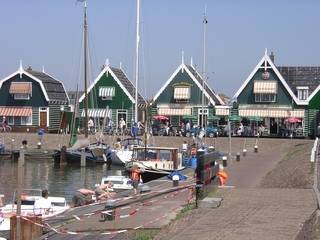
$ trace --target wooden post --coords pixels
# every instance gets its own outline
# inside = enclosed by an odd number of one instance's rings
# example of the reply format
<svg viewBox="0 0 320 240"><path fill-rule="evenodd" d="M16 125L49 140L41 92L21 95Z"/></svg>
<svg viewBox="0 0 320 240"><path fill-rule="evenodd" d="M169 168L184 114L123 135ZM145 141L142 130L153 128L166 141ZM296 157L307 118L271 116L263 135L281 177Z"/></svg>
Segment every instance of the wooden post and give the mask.
<svg viewBox="0 0 320 240"><path fill-rule="evenodd" d="M66 146L62 146L62 148L60 150L60 165L65 164L66 158Z"/></svg>
<svg viewBox="0 0 320 240"><path fill-rule="evenodd" d="M177 157L178 153L177 149L176 149L172 151L172 155L173 165L174 170L178 169L178 155Z"/></svg>
<svg viewBox="0 0 320 240"><path fill-rule="evenodd" d="M12 139L11 140L11 156L12 160L14 160L14 156L13 152L14 148L14 141L16 140Z"/></svg>
<svg viewBox="0 0 320 240"><path fill-rule="evenodd" d="M81 155L81 167L85 167L86 165L86 156L85 158L84 150L82 150Z"/></svg>
<svg viewBox="0 0 320 240"><path fill-rule="evenodd" d="M25 149L21 148L20 150L20 154L18 162L18 177L17 175L18 180L17 197L17 207L16 214L17 218L16 235L16 239L18 240L22 240L21 229L21 217L20 219L21 211L21 203L22 185L22 181L24 177L24 164L25 158L24 160Z"/></svg>

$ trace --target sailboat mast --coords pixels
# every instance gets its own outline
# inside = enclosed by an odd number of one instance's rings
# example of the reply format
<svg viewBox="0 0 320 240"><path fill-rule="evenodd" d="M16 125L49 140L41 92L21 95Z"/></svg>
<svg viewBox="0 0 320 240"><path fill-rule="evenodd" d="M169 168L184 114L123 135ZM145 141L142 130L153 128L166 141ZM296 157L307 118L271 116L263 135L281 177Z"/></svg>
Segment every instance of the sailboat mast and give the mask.
<svg viewBox="0 0 320 240"><path fill-rule="evenodd" d="M136 55L135 74L135 121L137 124L138 120L138 86L139 68L139 47L140 37L139 32L140 34L140 27L139 29L140 23L140 0L137 0L137 13L136 32Z"/></svg>
<svg viewBox="0 0 320 240"><path fill-rule="evenodd" d="M85 135L86 139L88 136L88 102L87 83L87 43L87 27L88 29L87 20L87 1L85 1L84 4L84 88L85 96L84 101L85 117L85 121L84 125Z"/></svg>
<svg viewBox="0 0 320 240"><path fill-rule="evenodd" d="M204 25L203 48L203 74L202 91L202 122L202 126L200 126L205 128L205 126L206 124L204 120L204 103L205 105L204 94L205 85L206 75L206 29L208 21L207 22L206 11L206 6L205 8L203 24Z"/></svg>

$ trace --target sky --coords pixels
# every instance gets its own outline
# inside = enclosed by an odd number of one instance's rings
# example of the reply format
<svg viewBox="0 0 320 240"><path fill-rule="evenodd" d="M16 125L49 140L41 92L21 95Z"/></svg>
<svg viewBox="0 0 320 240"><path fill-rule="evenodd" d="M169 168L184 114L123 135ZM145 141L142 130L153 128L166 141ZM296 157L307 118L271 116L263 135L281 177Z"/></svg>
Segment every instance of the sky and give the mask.
<svg viewBox="0 0 320 240"><path fill-rule="evenodd" d="M183 50L185 63L189 64L191 59L199 72L203 73L204 43L203 16L205 7L208 21L206 33L206 74L208 83L216 92L233 96L262 57L266 49L275 53L275 64L281 66L320 66L320 1L313 0L162 0L141 0L140 46L139 89L142 95L148 99L154 96L181 63ZM25 68L29 66L40 72L44 66L45 71L63 82L67 90L75 90L77 84L83 89L82 39L83 31L83 3L72 0L1 0L0 15L0 79L4 78L18 69L20 59ZM90 82L96 78L103 64L108 58L111 66L119 67L120 63L131 81L135 82L136 4L136 0L88 0L88 16L90 59Z"/></svg>

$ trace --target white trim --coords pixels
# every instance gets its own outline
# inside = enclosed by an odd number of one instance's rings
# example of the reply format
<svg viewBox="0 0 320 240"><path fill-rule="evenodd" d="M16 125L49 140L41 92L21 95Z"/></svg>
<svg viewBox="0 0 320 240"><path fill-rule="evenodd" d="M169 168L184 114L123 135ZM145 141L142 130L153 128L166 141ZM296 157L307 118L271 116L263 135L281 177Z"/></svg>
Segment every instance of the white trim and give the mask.
<svg viewBox="0 0 320 240"><path fill-rule="evenodd" d="M190 72L188 68L185 64L181 64L174 72L170 77L160 89L154 97L152 101L156 101L157 99L163 91L167 88L170 83L179 72L180 70L182 71L186 71L191 78L201 91L203 91L202 85L198 82L194 75ZM207 99L215 106L215 103L213 99L209 96L208 92L204 89L204 93ZM221 100L219 96L214 93L213 93L215 96L220 102L220 104L224 105L223 101ZM193 68L195 71L200 77L202 79L201 77L196 70L196 69ZM210 88L206 83L205 83L208 88Z"/></svg>
<svg viewBox="0 0 320 240"><path fill-rule="evenodd" d="M308 104L310 100L311 101L314 96L319 92L320 88L320 83L317 88L311 93L313 94L310 94L306 101Z"/></svg>
<svg viewBox="0 0 320 240"><path fill-rule="evenodd" d="M128 120L127 122L128 114L128 110L126 109L116 109L116 127L119 128L119 121L118 117L119 111L123 111L121 112L126 114L126 119L124 119L125 121L125 125L127 128L128 124Z"/></svg>
<svg viewBox="0 0 320 240"><path fill-rule="evenodd" d="M46 112L47 113L46 126L47 127L49 127L49 108L47 107L39 107L39 113L38 122L38 126L40 126L40 112ZM41 108L46 108L46 110L42 110Z"/></svg>
<svg viewBox="0 0 320 240"><path fill-rule="evenodd" d="M309 86L297 86L296 89L299 90L309 90Z"/></svg>
<svg viewBox="0 0 320 240"><path fill-rule="evenodd" d="M89 93L92 89L105 73L110 73L115 81L117 82L120 87L125 93L129 98L133 104L135 104L135 100L123 85L117 77L113 72L111 68L109 66L105 66L103 70L102 70L98 76L94 81L89 87L87 90L87 94L89 94ZM83 94L79 99L79 103L83 101L85 96L85 94Z"/></svg>
<svg viewBox="0 0 320 240"><path fill-rule="evenodd" d="M262 65L265 62L269 63L269 64L274 72L290 95L297 105L307 105L307 102L305 101L298 100L294 93L293 93L291 89L288 85L285 80L280 73L267 54L265 54L245 81L242 85L238 90L234 96L233 99L237 99L240 94L252 79L254 75Z"/></svg>
<svg viewBox="0 0 320 240"><path fill-rule="evenodd" d="M34 80L39 83L45 97L48 102L49 102L49 98L42 82L42 81L31 74L30 74L24 70L23 69L19 69L19 70L10 75L6 77L0 81L0 88L1 88L4 82L19 74L21 75L24 74Z"/></svg>

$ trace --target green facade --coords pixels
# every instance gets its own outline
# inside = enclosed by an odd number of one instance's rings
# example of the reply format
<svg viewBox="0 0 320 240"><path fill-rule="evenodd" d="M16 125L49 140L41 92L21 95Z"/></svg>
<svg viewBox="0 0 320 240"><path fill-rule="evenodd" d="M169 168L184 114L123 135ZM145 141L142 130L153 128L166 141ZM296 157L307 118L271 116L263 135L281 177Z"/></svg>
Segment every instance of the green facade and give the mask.
<svg viewBox="0 0 320 240"><path fill-rule="evenodd" d="M270 102L256 103L255 100L255 96L253 91L254 87L254 81L257 80L262 80L262 74L264 71L263 69L259 69L254 75L250 81L239 95L237 99L237 101L239 105L244 104L260 104L267 105L271 106L269 107L282 105L283 106L291 106L296 107L294 102L292 98L280 80L274 72L275 71L270 71L270 68L268 71L270 74L270 78L267 80L273 81L277 81L277 91L276 102Z"/></svg>
<svg viewBox="0 0 320 240"><path fill-rule="evenodd" d="M20 78L20 74L16 74L16 75L9 79L3 82L2 86L0 90L0 106L7 107L32 107L32 125L26 125L28 126L37 128L40 124L39 119L39 108L48 108L49 114L49 118L47 119L49 126L47 131L56 131L59 129L60 119L60 112L61 104L55 103L49 103L45 97L45 96L39 82L30 77L25 74L22 74L22 78ZM9 93L9 90L12 82L28 82L32 83L32 94L29 100L15 100L14 95ZM15 117L14 122L14 126L21 126L21 121L19 117ZM67 107L68 105L66 103L62 105Z"/></svg>
<svg viewBox="0 0 320 240"><path fill-rule="evenodd" d="M10 79L4 82L0 90L0 106L22 106L41 107L47 107L48 103L43 93L39 83L31 78L23 74L21 80L19 74L16 75ZM10 86L12 82L31 82L32 84L32 95L29 100L15 100L13 95L9 93Z"/></svg>
<svg viewBox="0 0 320 240"><path fill-rule="evenodd" d="M202 92L201 90L196 84L185 70L184 71L180 70L178 73L172 80L166 88L159 96L154 103L155 104L174 104L177 102L174 98L174 87L177 86L190 86L191 88L191 98L190 98L188 103L185 104L190 105L201 105L202 103ZM208 103L208 100L205 96L205 107ZM182 103L178 103L182 105L184 104Z"/></svg>
<svg viewBox="0 0 320 240"><path fill-rule="evenodd" d="M103 109L110 108L113 122L116 124L116 121L120 121L117 118L117 110L127 110L127 119L124 119L129 127L133 118L134 120L134 105L123 89L121 87L118 82L114 79L111 73L107 72L102 75L100 79L96 82L93 88L89 91L88 96L88 109ZM115 87L115 93L111 100L103 100L102 97L99 97L99 87ZM84 106L84 98L79 104L80 114ZM81 124L83 124L83 119L81 119Z"/></svg>

